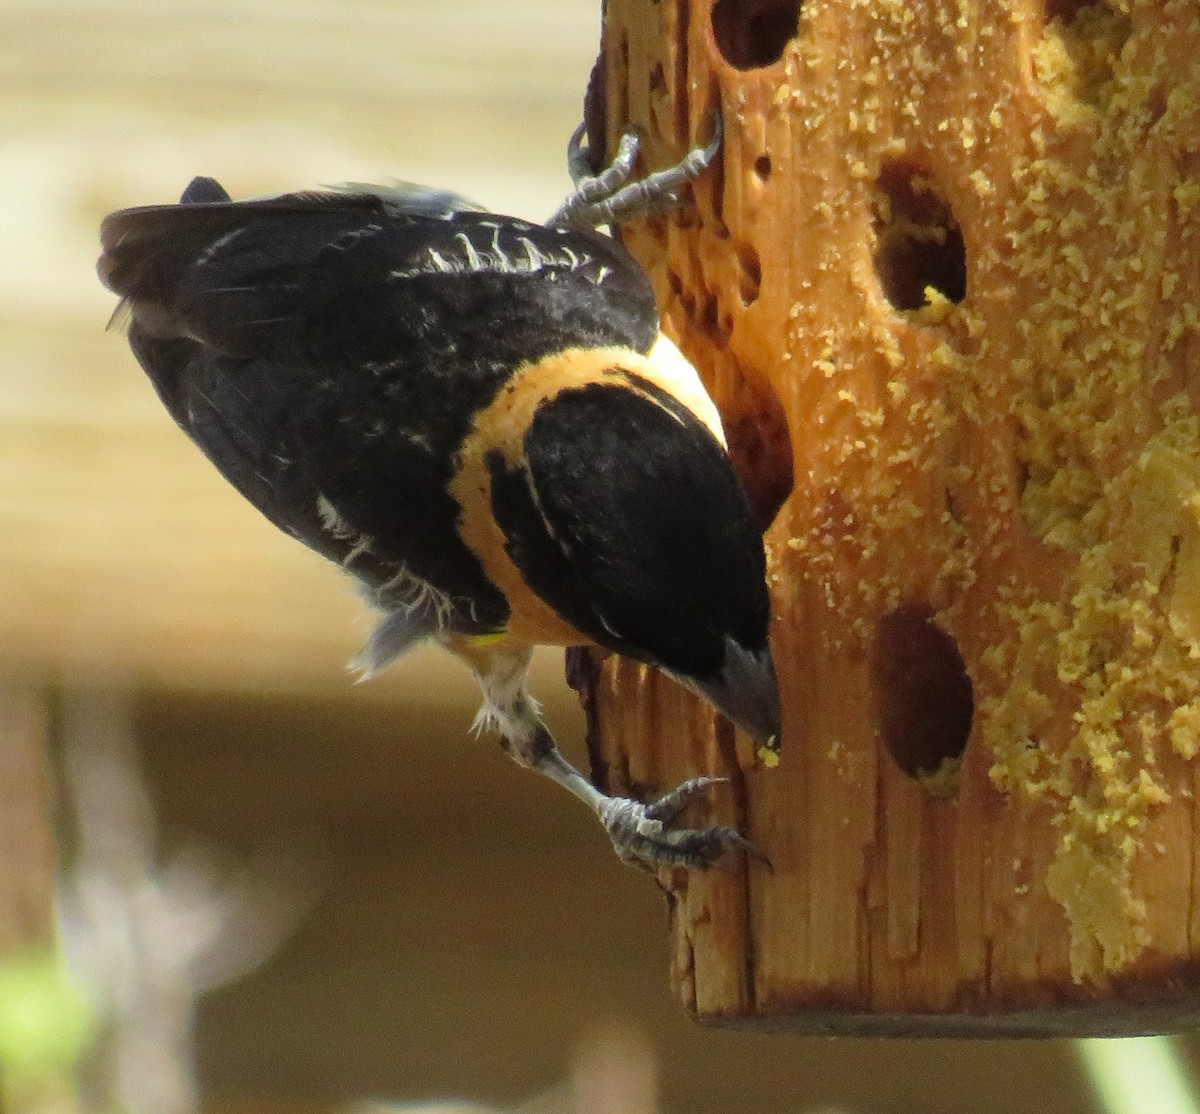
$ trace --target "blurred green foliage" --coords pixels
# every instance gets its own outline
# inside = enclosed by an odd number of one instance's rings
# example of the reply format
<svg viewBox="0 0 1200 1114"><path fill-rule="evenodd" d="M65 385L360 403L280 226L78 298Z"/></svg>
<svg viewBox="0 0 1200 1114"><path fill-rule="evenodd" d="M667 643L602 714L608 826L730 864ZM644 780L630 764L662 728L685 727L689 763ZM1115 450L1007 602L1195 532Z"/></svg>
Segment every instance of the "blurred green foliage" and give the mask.
<svg viewBox="0 0 1200 1114"><path fill-rule="evenodd" d="M82 991L72 982L58 954L35 954L0 966L0 1072L7 1091L22 1091L64 1081L72 1076L76 1065L91 1043L95 1034L95 1022Z"/></svg>

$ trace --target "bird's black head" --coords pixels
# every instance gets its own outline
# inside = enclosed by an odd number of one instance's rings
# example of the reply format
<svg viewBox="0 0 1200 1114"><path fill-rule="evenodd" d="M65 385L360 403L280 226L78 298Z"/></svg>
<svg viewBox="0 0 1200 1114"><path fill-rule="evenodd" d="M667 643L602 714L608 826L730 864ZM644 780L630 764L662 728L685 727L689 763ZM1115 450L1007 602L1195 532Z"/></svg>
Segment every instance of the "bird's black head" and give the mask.
<svg viewBox="0 0 1200 1114"><path fill-rule="evenodd" d="M762 741L779 732L778 696L768 641L769 610L763 542L727 453L710 429L687 407L660 386L628 372L615 372L598 381L558 392L537 408L526 434L522 469L495 462L492 480L494 512L506 536L509 552L531 589L597 644L657 665L705 697L741 727Z"/></svg>

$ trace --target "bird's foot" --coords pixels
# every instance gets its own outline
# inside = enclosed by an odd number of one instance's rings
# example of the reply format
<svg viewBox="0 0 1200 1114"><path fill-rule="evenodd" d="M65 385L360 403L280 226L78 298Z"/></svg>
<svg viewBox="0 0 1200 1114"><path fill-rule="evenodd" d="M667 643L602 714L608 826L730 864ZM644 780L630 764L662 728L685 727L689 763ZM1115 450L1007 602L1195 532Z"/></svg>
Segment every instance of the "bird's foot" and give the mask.
<svg viewBox="0 0 1200 1114"><path fill-rule="evenodd" d="M607 795L585 778L560 752L522 684L530 655L528 647L516 653L497 645L474 646L467 644L457 652L477 654L476 674L485 695L485 704L479 720L499 730L506 750L515 761L550 778L588 806L600 820L621 860L654 872L660 866L710 869L729 851L742 851L769 866L766 856L731 826L716 826L697 828L671 826L687 806L727 779L718 777L694 777L653 803L645 804L631 799Z"/></svg>
<svg viewBox="0 0 1200 1114"><path fill-rule="evenodd" d="M692 869L709 869L728 851L740 850L765 863L766 857L734 828L727 826L713 826L702 828L675 828L670 826L687 805L707 792L711 786L725 782L724 778L698 777L689 780L655 802L646 804L627 798L606 797L598 809L599 815L618 855L625 862L652 870L662 866L674 866Z"/></svg>
<svg viewBox="0 0 1200 1114"><path fill-rule="evenodd" d="M706 144L693 148L676 164L649 174L641 180L630 181L641 144L637 129L629 129L622 136L612 162L596 175L589 171L589 153L582 145L585 133L583 125L573 134L567 159L576 189L547 223L550 227L573 228L593 228L605 225L617 225L630 220L667 211L681 204L683 188L700 176L715 159L723 139L722 119L718 111L713 117L713 135Z"/></svg>

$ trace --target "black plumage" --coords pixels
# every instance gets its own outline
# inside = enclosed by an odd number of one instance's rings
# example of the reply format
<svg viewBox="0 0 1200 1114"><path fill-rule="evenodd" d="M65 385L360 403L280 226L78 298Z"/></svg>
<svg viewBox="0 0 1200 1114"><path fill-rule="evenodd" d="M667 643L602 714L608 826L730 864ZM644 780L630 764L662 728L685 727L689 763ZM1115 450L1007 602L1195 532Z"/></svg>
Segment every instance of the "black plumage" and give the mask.
<svg viewBox="0 0 1200 1114"><path fill-rule="evenodd" d="M448 601L456 630L502 627L509 608L454 531L459 509L447 493L457 453L475 414L492 400L516 367L565 348L619 345L647 352L657 336L657 316L647 279L618 244L595 233L559 230L480 212L434 213L402 192L356 193L332 191L253 201L146 207L113 214L102 227L101 279L131 304L130 344L172 416L238 490L274 522L325 556L348 566L385 610L406 605L416 582L427 584ZM212 197L211 186L191 186L191 196Z"/></svg>
<svg viewBox="0 0 1200 1114"><path fill-rule="evenodd" d="M668 830L665 825L696 784L660 809L601 795L560 757L523 686L531 645L593 642L660 666L704 695L762 741L778 733L778 701L767 636L769 618L762 545L721 439L719 419L693 372L660 333L650 283L619 243L590 229L544 226L485 212L454 195L416 187L353 187L235 203L213 179L196 178L177 204L116 212L103 222L100 276L129 309L129 343L171 415L231 483L271 521L359 578L371 603L386 613L361 663L371 672L424 637L438 638L473 666L485 697L483 720L499 728L513 757L550 775L595 808L623 856L702 867L744 840L729 829ZM717 141L689 161L687 175L700 172ZM642 191L651 204L674 203L674 193Z"/></svg>
<svg viewBox="0 0 1200 1114"><path fill-rule="evenodd" d="M525 440L525 458L520 469L508 469L498 460L493 475L493 510L510 542L512 559L531 588L593 642L690 677L711 677L723 667L726 637L759 651L765 650L768 614L762 548L737 480L718 441L689 411L652 385L623 379L563 391L537 409Z"/></svg>

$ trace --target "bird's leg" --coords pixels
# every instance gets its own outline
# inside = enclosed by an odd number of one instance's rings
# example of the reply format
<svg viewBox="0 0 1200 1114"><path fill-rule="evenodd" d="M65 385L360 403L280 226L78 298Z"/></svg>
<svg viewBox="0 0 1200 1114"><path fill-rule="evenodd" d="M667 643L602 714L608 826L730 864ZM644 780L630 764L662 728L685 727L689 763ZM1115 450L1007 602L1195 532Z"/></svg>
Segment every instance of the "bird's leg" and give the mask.
<svg viewBox="0 0 1200 1114"><path fill-rule="evenodd" d="M668 210L679 204L681 188L695 179L711 164L721 146L723 131L720 113L714 115L713 136L706 145L693 148L680 162L633 182L628 181L638 152L639 138L635 129L627 130L622 136L612 163L595 176L588 173L588 152L582 145L584 131L582 127L574 133L568 151L568 166L575 185L574 191L547 223L550 227L589 228L614 224Z"/></svg>
<svg viewBox="0 0 1200 1114"><path fill-rule="evenodd" d="M652 869L662 865L701 869L710 867L729 850L743 850L761 859L761 853L732 827L678 828L669 826L687 805L725 779L705 777L692 778L656 802L645 804L631 799L606 795L590 783L560 752L523 684L532 651L501 646L482 652L459 652L472 666L484 696L484 705L476 722L477 729L495 729L501 736L504 748L515 761L550 778L587 805L600 820L620 858L629 863Z"/></svg>

